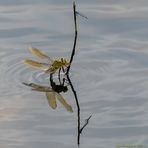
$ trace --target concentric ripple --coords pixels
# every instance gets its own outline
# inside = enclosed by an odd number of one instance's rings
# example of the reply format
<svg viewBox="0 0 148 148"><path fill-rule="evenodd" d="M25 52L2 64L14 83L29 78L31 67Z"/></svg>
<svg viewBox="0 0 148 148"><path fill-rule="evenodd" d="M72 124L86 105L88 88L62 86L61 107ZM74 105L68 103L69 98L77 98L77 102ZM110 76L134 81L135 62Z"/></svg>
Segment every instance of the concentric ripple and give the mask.
<svg viewBox="0 0 148 148"><path fill-rule="evenodd" d="M43 84L47 83L47 79L50 77L46 74L45 74L41 71L30 68L22 63L22 60L26 57L27 57L26 53L24 53L20 50L14 49L10 51L11 50L7 49L2 51L0 55L0 66L1 70L0 77L0 94L3 96L9 95L13 95L25 93L25 89L22 83L23 82L32 82L36 83Z"/></svg>

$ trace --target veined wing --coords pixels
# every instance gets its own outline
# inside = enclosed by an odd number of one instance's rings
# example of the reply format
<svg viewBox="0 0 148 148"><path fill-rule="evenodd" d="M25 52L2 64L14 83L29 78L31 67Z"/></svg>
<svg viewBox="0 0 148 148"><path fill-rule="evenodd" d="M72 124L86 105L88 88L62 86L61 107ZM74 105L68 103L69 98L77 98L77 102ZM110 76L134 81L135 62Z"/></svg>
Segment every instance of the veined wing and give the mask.
<svg viewBox="0 0 148 148"><path fill-rule="evenodd" d="M56 101L56 95L55 97L56 93L54 91L52 92L46 92L46 96L48 101L49 106L53 109L56 109L57 106Z"/></svg>
<svg viewBox="0 0 148 148"><path fill-rule="evenodd" d="M56 92L56 97L65 108L67 111L72 112L73 112L73 109L72 108L66 101L62 96L61 94L57 93Z"/></svg>
<svg viewBox="0 0 148 148"><path fill-rule="evenodd" d="M44 86L39 85L34 83L27 83L23 82L23 84L27 86L32 87L32 90L43 92L53 92L53 91L50 87Z"/></svg>
<svg viewBox="0 0 148 148"><path fill-rule="evenodd" d="M49 65L50 64L45 63L41 63L33 60L27 59L26 59L22 61L24 62L22 63L29 65L31 67L43 70L47 71L46 70L48 69Z"/></svg>
<svg viewBox="0 0 148 148"><path fill-rule="evenodd" d="M32 54L38 57L38 58L51 60L50 57L43 53L38 49L33 47L30 47L29 50Z"/></svg>

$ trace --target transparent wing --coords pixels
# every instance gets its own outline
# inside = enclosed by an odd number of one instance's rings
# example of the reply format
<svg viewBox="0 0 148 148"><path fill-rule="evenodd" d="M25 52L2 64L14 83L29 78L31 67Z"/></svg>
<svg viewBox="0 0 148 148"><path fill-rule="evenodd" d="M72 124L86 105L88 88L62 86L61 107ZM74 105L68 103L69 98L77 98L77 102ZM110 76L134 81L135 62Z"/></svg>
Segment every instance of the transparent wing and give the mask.
<svg viewBox="0 0 148 148"><path fill-rule="evenodd" d="M57 93L56 92L56 97L65 108L67 111L72 112L73 112L73 109L72 108L66 101L62 96L61 94Z"/></svg>
<svg viewBox="0 0 148 148"><path fill-rule="evenodd" d="M47 59L51 60L50 57L43 53L38 49L33 47L30 47L29 50L31 53L39 58L43 59Z"/></svg>
<svg viewBox="0 0 148 148"><path fill-rule="evenodd" d="M47 70L49 66L49 64L45 63L41 63L33 60L27 59L26 59L22 61L24 62L22 63L26 64L31 67L43 70Z"/></svg>
<svg viewBox="0 0 148 148"><path fill-rule="evenodd" d="M32 87L32 90L43 92L53 92L53 91L50 87L44 86L39 85L34 83L27 83L23 82L23 84L27 86Z"/></svg>
<svg viewBox="0 0 148 148"><path fill-rule="evenodd" d="M56 95L55 97L56 93L54 92L46 92L46 96L48 101L49 106L53 109L56 109L57 106L56 101Z"/></svg>

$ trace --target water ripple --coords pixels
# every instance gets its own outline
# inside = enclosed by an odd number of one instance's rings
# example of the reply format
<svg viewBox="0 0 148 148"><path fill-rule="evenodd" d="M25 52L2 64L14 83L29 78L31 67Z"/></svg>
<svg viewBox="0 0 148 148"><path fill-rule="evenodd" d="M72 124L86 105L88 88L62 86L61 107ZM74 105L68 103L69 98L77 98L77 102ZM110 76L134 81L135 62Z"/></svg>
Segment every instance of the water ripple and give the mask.
<svg viewBox="0 0 148 148"><path fill-rule="evenodd" d="M16 50L14 49L13 51L7 50L4 51L6 52L1 52L0 56L1 58L1 65L0 63L1 70L0 79L1 83L0 88L1 86L0 93L2 96L9 95L20 94L24 92L23 86L22 82L27 81L31 82L32 81L36 83L46 83L48 77L49 76L40 71L34 70L33 70L22 63L22 61L26 56L25 52L24 54L21 50Z"/></svg>

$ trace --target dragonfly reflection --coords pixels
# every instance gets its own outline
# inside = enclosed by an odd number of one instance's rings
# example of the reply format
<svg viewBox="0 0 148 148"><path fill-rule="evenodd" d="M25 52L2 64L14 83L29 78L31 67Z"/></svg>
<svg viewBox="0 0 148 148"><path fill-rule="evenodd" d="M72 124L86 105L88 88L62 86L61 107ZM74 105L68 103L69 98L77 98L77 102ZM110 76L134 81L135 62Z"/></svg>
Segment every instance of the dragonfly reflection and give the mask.
<svg viewBox="0 0 148 148"><path fill-rule="evenodd" d="M64 89L62 90L62 86L61 86L59 91L55 91L53 88L45 86L40 85L33 83L27 83L23 82L23 84L32 88L32 90L36 91L43 92L45 93L48 101L49 106L53 109L56 109L57 107L56 99L57 100L63 105L63 106L67 111L72 112L73 112L73 110L71 106L72 105L69 105L60 93L60 92L64 91L63 92L65 91L65 86L63 87Z"/></svg>

